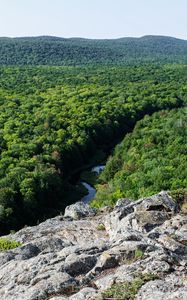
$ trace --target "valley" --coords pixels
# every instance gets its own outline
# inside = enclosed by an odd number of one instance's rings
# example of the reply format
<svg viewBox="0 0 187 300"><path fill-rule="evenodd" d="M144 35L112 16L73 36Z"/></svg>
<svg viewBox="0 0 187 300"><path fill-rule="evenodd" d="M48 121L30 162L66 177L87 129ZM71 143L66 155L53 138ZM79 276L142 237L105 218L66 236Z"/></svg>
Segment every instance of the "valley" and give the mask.
<svg viewBox="0 0 187 300"><path fill-rule="evenodd" d="M137 121L141 120L146 115L151 115L155 112L163 110L185 107L187 102L187 66L183 63L179 64L177 58L175 64L163 64L161 60L156 63L145 63L128 65L123 63L114 65L100 64L84 64L80 66L51 66L48 60L48 66L26 65L0 67L0 103L1 107L0 122L0 234L7 233L11 230L17 230L26 225L32 225L63 212L66 206L79 200L86 195L86 188L79 184L72 184L70 179L75 173L101 163L106 157L104 153L112 148L123 139L126 134L132 131ZM118 196L124 196L119 192L114 198L114 203ZM183 188L184 184L179 183L176 188ZM141 197L141 191L134 196ZM149 42L151 48L153 38ZM25 45L30 46L25 39ZM157 187L153 192L159 192ZM159 42L156 37L154 43ZM92 190L93 196L96 192Z"/></svg>
<svg viewBox="0 0 187 300"><path fill-rule="evenodd" d="M15 1L1 1L0 10L0 295L0 300L186 300L187 292L187 33L187 1L109 0L95 0Z"/></svg>

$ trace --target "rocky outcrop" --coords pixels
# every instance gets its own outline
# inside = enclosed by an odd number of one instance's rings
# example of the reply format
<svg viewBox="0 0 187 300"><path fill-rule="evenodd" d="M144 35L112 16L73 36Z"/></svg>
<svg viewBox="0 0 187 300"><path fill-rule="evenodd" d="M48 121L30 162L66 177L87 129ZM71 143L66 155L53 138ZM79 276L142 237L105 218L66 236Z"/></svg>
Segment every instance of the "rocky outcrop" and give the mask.
<svg viewBox="0 0 187 300"><path fill-rule="evenodd" d="M90 216L94 216L96 212L94 208L89 207L89 205L84 203L85 202L78 202L74 204L66 207L64 215L65 217L69 217L73 219L73 220L77 220L82 218Z"/></svg>
<svg viewBox="0 0 187 300"><path fill-rule="evenodd" d="M24 228L16 233L8 236L8 238L21 242L22 246L15 249L0 253L0 300L62 300L105 299L102 293L113 285L125 282L131 283L142 274L151 274L156 277L141 285L134 299L139 300L160 300L173 299L184 300L187 293L187 220L186 215L180 213L177 209L175 202L165 191L148 198L141 199L135 202L127 199L120 199L112 211L103 209L97 213L86 204L79 202L67 208L64 216L59 216L48 220L36 226Z"/></svg>

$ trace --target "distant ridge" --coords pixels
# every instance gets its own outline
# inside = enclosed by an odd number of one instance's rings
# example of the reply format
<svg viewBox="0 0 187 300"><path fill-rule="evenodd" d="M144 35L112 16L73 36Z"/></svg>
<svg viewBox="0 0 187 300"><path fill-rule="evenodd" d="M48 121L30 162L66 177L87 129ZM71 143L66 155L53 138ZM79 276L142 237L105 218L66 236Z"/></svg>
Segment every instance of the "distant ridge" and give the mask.
<svg viewBox="0 0 187 300"><path fill-rule="evenodd" d="M0 65L76 65L99 64L122 64L154 62L179 63L187 63L187 41L172 37L147 35L139 38L128 37L113 39L97 39L75 38L67 38L51 36L24 37L12 38L4 37L0 38Z"/></svg>
<svg viewBox="0 0 187 300"><path fill-rule="evenodd" d="M9 36L0 37L0 41L2 39L23 40L36 39L36 40L40 39L56 40L62 41L63 40L77 40L96 41L110 41L125 40L134 39L132 40L150 39L169 39L181 41L186 41L187 43L187 40L175 37L160 35L146 35L138 37L130 37L132 36L127 37L109 38L96 39L96 38L77 37L62 37L47 35L43 35L39 36L31 36L13 37L7 37Z"/></svg>

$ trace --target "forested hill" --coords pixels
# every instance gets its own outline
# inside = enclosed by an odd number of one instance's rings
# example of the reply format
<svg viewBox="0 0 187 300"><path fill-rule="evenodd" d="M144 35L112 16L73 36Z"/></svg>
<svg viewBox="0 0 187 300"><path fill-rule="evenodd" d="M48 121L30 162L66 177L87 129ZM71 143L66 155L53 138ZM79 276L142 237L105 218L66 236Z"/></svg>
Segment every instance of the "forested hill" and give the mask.
<svg viewBox="0 0 187 300"><path fill-rule="evenodd" d="M13 67L0 67L0 218L0 234L21 228L26 224L31 225L47 217L56 215L71 203L81 199L83 192L80 186L69 184L69 178L73 172L103 158L103 151L113 143L120 139L134 127L135 123L145 115L162 110L186 106L187 96L187 65L156 65L152 64L147 66L83 67L29 66ZM175 167L173 172L173 165L160 169L166 177L172 168L171 174L177 170L174 178L178 188L183 188L183 183L177 176L185 176L184 158L180 160L186 144L183 135L184 126L177 131L170 121L166 135L154 132L155 138L151 136L144 141L139 133L138 138L143 144L132 144L132 154L135 146L138 152L144 153L144 143L148 145L146 149L153 150L151 146L160 137L167 141L166 137L171 136L169 140L182 139L182 143L173 142L171 148L167 147L167 151L173 153ZM137 180L141 185L145 176L146 184L150 184L146 176L141 173L139 181L138 172L135 168ZM159 161L162 154L162 141L157 150ZM147 164L153 170L156 162L150 159ZM186 122L186 118L178 116L179 125ZM165 180L162 187L159 180L159 190L165 187ZM132 156L132 160L138 163L136 156ZM150 179L154 180L155 176L153 171ZM110 192L105 198L110 200ZM163 160L163 164L167 163L167 159ZM154 128L155 124L149 128ZM159 125L160 121L155 123Z"/></svg>
<svg viewBox="0 0 187 300"><path fill-rule="evenodd" d="M95 40L79 38L72 38L68 39L48 36L42 36L40 37L8 38L0 38L0 65L74 65L97 64L128 64L133 63L160 62L169 63L173 62L180 63L187 63L187 41L170 37L158 36L146 36L139 38L123 38L111 40Z"/></svg>

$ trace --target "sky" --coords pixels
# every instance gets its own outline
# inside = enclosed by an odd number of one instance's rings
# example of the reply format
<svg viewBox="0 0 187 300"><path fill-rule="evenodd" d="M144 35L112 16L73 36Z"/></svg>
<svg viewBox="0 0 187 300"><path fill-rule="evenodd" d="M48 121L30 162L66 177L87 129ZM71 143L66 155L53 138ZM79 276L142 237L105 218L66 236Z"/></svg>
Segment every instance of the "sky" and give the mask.
<svg viewBox="0 0 187 300"><path fill-rule="evenodd" d="M0 36L7 36L11 37L22 36L29 36L50 35L62 37L108 38L114 38L130 36L134 37L138 37L146 35L164 35L187 39L187 0L0 0Z"/></svg>

